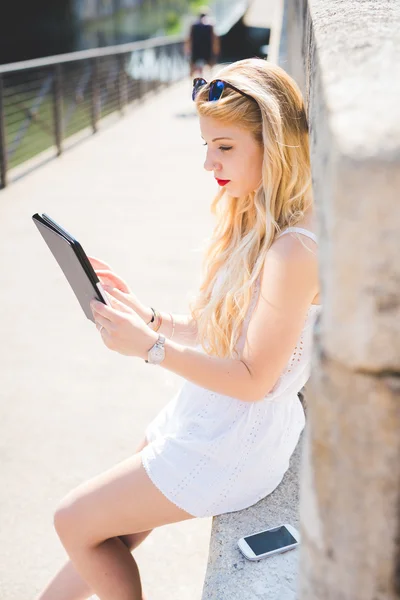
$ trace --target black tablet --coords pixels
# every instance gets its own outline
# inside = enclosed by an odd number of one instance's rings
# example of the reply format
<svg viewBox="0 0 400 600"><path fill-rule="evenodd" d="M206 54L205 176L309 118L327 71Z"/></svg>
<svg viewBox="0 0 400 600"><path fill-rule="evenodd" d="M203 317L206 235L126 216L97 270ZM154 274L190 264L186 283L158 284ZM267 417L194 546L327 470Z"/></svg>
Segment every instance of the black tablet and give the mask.
<svg viewBox="0 0 400 600"><path fill-rule="evenodd" d="M40 215L36 213L32 217L34 222L42 236L65 275L79 302L87 318L94 322L93 314L90 308L90 304L91 300L95 299L105 304L109 304L105 293L97 276L80 243L64 229L46 214Z"/></svg>

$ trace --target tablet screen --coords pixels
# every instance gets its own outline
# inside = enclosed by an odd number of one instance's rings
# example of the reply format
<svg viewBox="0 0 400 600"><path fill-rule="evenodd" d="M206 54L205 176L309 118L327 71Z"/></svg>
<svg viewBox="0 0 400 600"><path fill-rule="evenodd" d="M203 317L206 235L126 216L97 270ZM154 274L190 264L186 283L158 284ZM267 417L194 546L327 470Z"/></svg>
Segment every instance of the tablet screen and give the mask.
<svg viewBox="0 0 400 600"><path fill-rule="evenodd" d="M101 285L94 282L89 276L77 255L76 251L71 242L42 222L34 215L33 219L38 229L61 268L77 298L87 318L94 322L93 314L90 308L90 304L91 300L96 299L104 303L105 301L101 292ZM100 289L96 286L99 285Z"/></svg>

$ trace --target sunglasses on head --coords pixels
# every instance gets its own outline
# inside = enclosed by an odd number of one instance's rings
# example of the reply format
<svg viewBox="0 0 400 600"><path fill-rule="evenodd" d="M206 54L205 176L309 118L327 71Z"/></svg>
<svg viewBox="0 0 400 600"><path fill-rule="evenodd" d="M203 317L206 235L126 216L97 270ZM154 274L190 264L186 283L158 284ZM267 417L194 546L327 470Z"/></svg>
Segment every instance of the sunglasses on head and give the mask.
<svg viewBox="0 0 400 600"><path fill-rule="evenodd" d="M220 99L223 93L226 88L230 88L243 96L248 98L256 102L256 101L253 97L242 91L233 85L220 79L213 80L209 83L203 78L195 78L193 81L192 99L195 100L198 93L200 89L205 85L209 84L208 99L210 101L216 101Z"/></svg>

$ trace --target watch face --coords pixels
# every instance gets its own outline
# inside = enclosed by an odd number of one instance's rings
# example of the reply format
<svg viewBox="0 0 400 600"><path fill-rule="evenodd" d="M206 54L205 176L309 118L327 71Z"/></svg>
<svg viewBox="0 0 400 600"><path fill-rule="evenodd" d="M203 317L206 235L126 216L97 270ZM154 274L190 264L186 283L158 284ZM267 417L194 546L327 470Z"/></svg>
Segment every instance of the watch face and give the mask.
<svg viewBox="0 0 400 600"><path fill-rule="evenodd" d="M162 361L164 359L165 355L165 351L164 347L161 347L157 345L151 349L150 354L151 362L154 363L158 363Z"/></svg>
<svg viewBox="0 0 400 600"><path fill-rule="evenodd" d="M164 356L164 349L159 347L156 347L154 350L154 358L157 360L162 359Z"/></svg>

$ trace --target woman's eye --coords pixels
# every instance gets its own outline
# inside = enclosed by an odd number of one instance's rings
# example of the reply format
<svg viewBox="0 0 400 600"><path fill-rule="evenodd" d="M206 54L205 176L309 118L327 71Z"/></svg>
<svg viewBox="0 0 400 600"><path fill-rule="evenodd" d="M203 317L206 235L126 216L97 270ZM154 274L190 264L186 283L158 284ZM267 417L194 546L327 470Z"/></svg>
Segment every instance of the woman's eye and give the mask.
<svg viewBox="0 0 400 600"><path fill-rule="evenodd" d="M230 146L221 146L220 145L219 150L224 151L222 152L228 151L232 149L232 146L228 147ZM206 146L208 145L206 142L201 145Z"/></svg>

